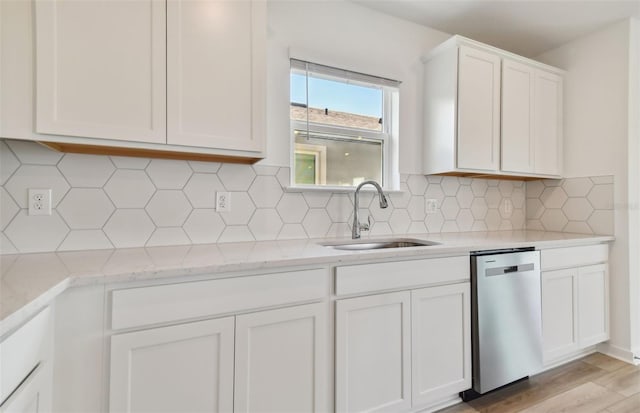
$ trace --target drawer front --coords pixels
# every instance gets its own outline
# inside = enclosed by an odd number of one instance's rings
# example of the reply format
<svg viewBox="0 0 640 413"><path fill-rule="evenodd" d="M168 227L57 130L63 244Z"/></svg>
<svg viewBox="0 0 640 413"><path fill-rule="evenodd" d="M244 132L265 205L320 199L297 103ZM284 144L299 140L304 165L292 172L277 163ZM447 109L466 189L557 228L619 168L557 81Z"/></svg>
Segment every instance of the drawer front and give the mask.
<svg viewBox="0 0 640 413"><path fill-rule="evenodd" d="M575 267L593 264L608 262L608 244L598 244L596 245L549 249L541 250L541 271L556 269Z"/></svg>
<svg viewBox="0 0 640 413"><path fill-rule="evenodd" d="M325 269L312 269L263 275L245 276L204 281L191 282L116 290L112 294L112 326L114 330L208 316L264 307L274 306L320 299L326 297L328 288L326 277L327 273Z"/></svg>
<svg viewBox="0 0 640 413"><path fill-rule="evenodd" d="M433 284L439 284L449 282L466 281L470 280L470 256L453 257L427 259L347 266L336 267L336 295L344 295L386 290L411 288Z"/></svg>
<svg viewBox="0 0 640 413"><path fill-rule="evenodd" d="M44 358L46 347L49 343L50 319L50 309L47 307L23 326L0 343L0 404L13 392L24 379Z"/></svg>

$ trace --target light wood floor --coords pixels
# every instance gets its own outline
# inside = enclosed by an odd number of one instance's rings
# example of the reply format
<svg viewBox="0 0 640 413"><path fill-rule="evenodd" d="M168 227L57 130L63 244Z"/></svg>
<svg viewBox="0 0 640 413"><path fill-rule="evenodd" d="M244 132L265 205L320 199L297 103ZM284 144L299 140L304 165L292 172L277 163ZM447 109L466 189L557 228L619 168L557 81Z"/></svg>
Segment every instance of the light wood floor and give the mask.
<svg viewBox="0 0 640 413"><path fill-rule="evenodd" d="M539 413L564 412L587 413L605 412L610 413L640 413L640 366L634 366L598 353L594 353L576 361L529 378L529 380L518 383L467 403L462 403L443 410L438 413L507 413L516 412Z"/></svg>

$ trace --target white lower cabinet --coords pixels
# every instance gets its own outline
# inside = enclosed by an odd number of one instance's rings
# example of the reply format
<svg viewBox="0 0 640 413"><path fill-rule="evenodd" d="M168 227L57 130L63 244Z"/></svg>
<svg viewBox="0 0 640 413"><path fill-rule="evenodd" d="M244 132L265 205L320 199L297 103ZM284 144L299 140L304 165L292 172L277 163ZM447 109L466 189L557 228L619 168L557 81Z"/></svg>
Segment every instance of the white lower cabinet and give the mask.
<svg viewBox="0 0 640 413"><path fill-rule="evenodd" d="M0 407L0 413L41 413L51 411L51 407L52 385L50 375L46 371L48 367L41 365L32 372L20 386Z"/></svg>
<svg viewBox="0 0 640 413"><path fill-rule="evenodd" d="M450 285L340 300L336 301L336 412L380 411L400 411L417 410L442 402L471 387L470 291L469 282Z"/></svg>
<svg viewBox="0 0 640 413"><path fill-rule="evenodd" d="M609 340L609 285L608 264L599 264L542 272L542 311L543 355L545 364L550 364L588 347Z"/></svg>

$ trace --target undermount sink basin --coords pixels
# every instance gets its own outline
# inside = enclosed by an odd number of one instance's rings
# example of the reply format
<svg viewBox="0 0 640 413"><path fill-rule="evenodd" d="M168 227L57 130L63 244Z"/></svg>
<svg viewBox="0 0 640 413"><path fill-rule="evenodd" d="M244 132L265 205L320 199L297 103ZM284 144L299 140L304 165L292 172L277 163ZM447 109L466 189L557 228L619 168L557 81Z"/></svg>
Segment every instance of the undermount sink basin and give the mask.
<svg viewBox="0 0 640 413"><path fill-rule="evenodd" d="M341 250L370 250L377 249L398 248L419 247L439 245L439 243L414 239L400 238L402 239L388 239L366 240L353 240L323 243L318 244L326 247Z"/></svg>

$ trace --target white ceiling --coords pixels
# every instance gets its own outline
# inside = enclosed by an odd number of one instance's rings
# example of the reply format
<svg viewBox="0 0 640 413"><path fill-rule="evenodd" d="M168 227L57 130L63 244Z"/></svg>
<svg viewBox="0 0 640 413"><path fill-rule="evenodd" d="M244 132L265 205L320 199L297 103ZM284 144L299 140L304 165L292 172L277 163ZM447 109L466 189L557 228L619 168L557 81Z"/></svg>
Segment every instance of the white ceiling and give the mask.
<svg viewBox="0 0 640 413"><path fill-rule="evenodd" d="M524 0L352 0L370 8L452 34L459 34L525 56L532 57L612 23L628 17L640 17L640 0L554 0L546 1Z"/></svg>

